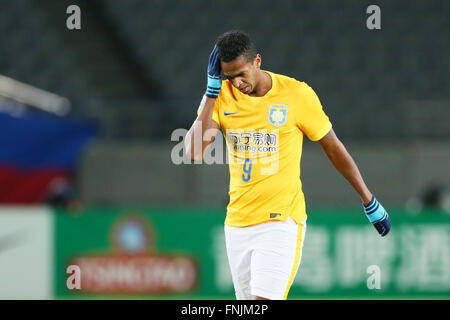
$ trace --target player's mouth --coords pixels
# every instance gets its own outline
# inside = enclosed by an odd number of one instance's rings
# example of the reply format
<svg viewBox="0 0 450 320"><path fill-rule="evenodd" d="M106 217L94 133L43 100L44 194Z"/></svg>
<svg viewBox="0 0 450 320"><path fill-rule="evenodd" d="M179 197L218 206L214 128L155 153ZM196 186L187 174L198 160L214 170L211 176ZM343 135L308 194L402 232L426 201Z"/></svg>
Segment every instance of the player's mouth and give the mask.
<svg viewBox="0 0 450 320"><path fill-rule="evenodd" d="M245 93L247 93L249 89L249 86L245 86L247 87L244 87L238 90L240 90L240 92Z"/></svg>

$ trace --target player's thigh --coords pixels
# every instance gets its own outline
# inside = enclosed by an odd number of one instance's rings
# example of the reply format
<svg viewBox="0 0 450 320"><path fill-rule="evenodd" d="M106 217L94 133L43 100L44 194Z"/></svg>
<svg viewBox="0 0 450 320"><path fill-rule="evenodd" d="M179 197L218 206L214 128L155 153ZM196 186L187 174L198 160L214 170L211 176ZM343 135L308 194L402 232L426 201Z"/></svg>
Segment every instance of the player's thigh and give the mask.
<svg viewBox="0 0 450 320"><path fill-rule="evenodd" d="M255 244L251 259L251 281L250 285L252 295L270 299L284 299L287 292L298 269L306 224L297 225L290 217L286 222L273 222L267 223L264 229L254 238Z"/></svg>
<svg viewBox="0 0 450 320"><path fill-rule="evenodd" d="M237 300L247 300L251 298L250 291L250 277L251 255L251 247L249 241L249 235L245 228L241 228L225 226L225 239L228 261Z"/></svg>

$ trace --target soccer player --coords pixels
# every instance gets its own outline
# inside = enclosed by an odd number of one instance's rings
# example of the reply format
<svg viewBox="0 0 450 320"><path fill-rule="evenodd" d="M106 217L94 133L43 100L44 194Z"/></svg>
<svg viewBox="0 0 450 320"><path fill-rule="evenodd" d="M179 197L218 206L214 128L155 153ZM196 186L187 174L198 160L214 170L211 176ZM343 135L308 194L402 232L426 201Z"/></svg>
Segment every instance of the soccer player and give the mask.
<svg viewBox="0 0 450 320"><path fill-rule="evenodd" d="M390 231L390 222L388 214L367 187L354 161L334 132L330 121L313 89L305 83L292 78L261 69L262 59L245 31L230 31L220 35L210 55L207 74L207 89L197 112L198 116L185 137L186 154L193 160L201 160L220 129L227 141L230 178L229 193L230 197L224 227L228 260L237 299L286 299L300 263L303 243L305 236L307 215L300 177L300 162L304 134L312 141L318 141L333 165L353 187L361 198L363 211L382 237ZM228 79L221 81L221 72Z"/></svg>

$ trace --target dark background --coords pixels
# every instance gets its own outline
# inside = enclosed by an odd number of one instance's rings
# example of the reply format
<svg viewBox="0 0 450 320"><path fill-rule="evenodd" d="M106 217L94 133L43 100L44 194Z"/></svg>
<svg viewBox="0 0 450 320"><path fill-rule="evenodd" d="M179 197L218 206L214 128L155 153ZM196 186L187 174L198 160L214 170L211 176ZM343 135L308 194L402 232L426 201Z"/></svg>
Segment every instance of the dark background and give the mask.
<svg viewBox="0 0 450 320"><path fill-rule="evenodd" d="M218 35L231 29L240 29L249 32L263 58L263 69L287 75L306 82L316 91L337 133L354 157L369 185L389 203L400 205L421 194L434 182L447 189L449 180L450 98L449 19L450 5L448 1L260 1L248 1L98 0L80 1L19 0L3 1L0 16L1 51L0 56L0 74L68 98L71 104L69 117L96 120L102 127L97 142L83 158L77 174L77 192L86 204L164 204L168 203L221 205L225 204L228 179L226 166L174 166L169 158L174 143L169 138L176 128L188 129L195 118L197 107L205 90L208 56ZM322 153L312 144L305 143L302 172L306 193L313 204L355 204L357 198L342 178L335 174ZM381 8L381 30L368 30L366 8L374 3ZM81 30L68 30L66 9L72 3L81 8ZM215 186L203 186L212 179Z"/></svg>

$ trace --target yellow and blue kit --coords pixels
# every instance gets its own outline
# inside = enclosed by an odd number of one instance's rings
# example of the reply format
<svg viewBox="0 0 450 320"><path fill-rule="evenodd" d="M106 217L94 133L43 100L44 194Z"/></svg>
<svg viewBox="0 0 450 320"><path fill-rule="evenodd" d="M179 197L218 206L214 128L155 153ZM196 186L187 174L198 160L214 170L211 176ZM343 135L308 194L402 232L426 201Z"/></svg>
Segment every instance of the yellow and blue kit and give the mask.
<svg viewBox="0 0 450 320"><path fill-rule="evenodd" d="M304 195L300 178L300 164L304 134L312 141L320 140L330 131L332 125L313 89L304 82L286 76L264 71L272 77L272 87L263 97L253 97L240 92L227 80L223 80L219 95L215 102L212 118L221 128L227 144L230 179L229 191L230 201L227 208L226 225L234 227L243 227L276 220L286 221L289 216L299 224L307 218Z"/></svg>

